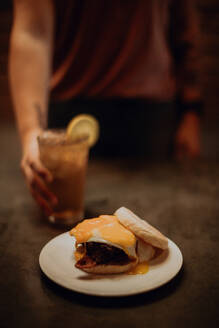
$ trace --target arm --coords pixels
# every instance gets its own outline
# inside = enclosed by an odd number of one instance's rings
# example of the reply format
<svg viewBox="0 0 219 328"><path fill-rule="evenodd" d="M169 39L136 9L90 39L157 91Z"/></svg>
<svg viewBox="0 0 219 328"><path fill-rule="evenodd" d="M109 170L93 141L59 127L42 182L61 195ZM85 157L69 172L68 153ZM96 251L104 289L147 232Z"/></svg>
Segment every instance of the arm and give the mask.
<svg viewBox="0 0 219 328"><path fill-rule="evenodd" d="M22 157L21 166L31 193L41 207L48 212L51 211L51 203L55 201L54 196L47 190L45 182L52 179L51 175L42 164L40 161L36 136L45 128L47 112L47 107L49 92L49 85L51 61L52 49L53 25L53 8L51 0L14 0L14 18L10 41L9 66L9 76L11 91L13 102L17 125L20 136L22 147Z"/></svg>
<svg viewBox="0 0 219 328"><path fill-rule="evenodd" d="M200 81L199 77L200 73L200 37L198 17L195 8L195 1L188 0L180 1L173 0L171 15L171 20L170 43L175 63L175 70L177 85L177 99L178 111L181 122L176 133L175 144L176 142L176 155L178 159L182 159L184 157L189 157L191 158L199 156L200 152L200 117L202 113L202 101L200 87Z"/></svg>

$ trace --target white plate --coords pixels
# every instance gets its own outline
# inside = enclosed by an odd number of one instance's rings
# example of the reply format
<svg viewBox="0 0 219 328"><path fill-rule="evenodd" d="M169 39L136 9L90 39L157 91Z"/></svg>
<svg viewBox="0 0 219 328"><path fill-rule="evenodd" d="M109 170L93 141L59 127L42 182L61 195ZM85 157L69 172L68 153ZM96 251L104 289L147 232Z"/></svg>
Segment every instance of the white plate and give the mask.
<svg viewBox="0 0 219 328"><path fill-rule="evenodd" d="M126 274L106 275L98 275L88 274L74 267L75 262L73 254L74 250L74 238L67 232L56 237L47 243L43 248L40 254L39 263L42 270L51 280L64 287L71 290L86 294L100 296L126 296L149 291L158 287L170 281L179 271L182 265L183 259L181 252L174 242L169 239L169 250L165 251L149 264L149 270L146 274L130 275Z"/></svg>

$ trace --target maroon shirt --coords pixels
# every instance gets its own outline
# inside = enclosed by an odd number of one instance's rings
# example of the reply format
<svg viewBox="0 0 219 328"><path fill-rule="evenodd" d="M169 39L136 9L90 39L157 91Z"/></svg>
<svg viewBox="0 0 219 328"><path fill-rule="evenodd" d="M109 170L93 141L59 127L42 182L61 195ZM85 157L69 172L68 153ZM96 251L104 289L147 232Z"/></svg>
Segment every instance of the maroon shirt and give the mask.
<svg viewBox="0 0 219 328"><path fill-rule="evenodd" d="M199 38L197 20L191 0L67 0L63 1L55 0L56 30L54 45L53 76L51 82L52 96L57 99L68 99L74 97L89 97L110 98L114 97L131 98L142 98L160 100L172 100L177 92L184 101L196 101L200 96L198 78L197 80L199 66L197 42Z"/></svg>

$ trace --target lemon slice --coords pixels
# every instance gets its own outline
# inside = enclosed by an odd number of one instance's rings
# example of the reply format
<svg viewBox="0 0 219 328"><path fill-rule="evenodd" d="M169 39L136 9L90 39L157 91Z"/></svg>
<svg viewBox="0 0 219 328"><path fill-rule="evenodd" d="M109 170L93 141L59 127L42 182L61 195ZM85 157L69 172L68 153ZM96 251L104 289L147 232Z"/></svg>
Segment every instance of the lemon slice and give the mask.
<svg viewBox="0 0 219 328"><path fill-rule="evenodd" d="M88 143L91 148L97 141L99 137L99 124L97 120L91 115L85 114L80 114L73 118L69 123L67 127L67 131L66 131L68 138L72 138L70 139L75 140L88 136Z"/></svg>

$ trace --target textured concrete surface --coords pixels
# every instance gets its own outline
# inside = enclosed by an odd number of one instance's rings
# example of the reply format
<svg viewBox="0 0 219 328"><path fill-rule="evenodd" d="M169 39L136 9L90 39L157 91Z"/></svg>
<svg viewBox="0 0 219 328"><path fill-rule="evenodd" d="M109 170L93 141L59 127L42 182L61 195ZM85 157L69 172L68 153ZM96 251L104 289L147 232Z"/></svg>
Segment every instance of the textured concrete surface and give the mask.
<svg viewBox="0 0 219 328"><path fill-rule="evenodd" d="M181 248L184 258L183 269L172 281L160 288L145 294L122 298L102 298L87 296L66 290L53 283L41 273L38 263L39 254L43 246L52 238L64 231L47 224L28 193L19 169L19 143L13 127L1 128L0 137L1 160L0 165L0 307L0 327L72 327L85 328L102 327L106 328L129 327L218 327L219 265L218 230L219 210L219 163L204 161L184 166L179 166L173 163L137 163L137 161L91 161L89 167L86 194L86 217L101 213L111 213L121 205L125 205L155 225Z"/></svg>

